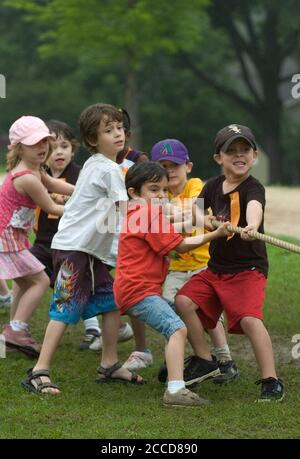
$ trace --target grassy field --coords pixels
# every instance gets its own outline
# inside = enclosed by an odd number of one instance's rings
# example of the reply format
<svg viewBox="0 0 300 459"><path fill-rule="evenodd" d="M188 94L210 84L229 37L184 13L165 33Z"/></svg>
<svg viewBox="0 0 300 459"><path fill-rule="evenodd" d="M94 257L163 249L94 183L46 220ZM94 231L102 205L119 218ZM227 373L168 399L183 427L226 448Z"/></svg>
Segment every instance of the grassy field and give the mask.
<svg viewBox="0 0 300 459"><path fill-rule="evenodd" d="M254 402L260 388L253 383L260 377L249 345L245 337L231 336L229 340L233 355L241 372L241 379L224 387L219 387L208 381L198 386L196 390L201 396L210 399L211 405L197 408L163 408L162 401L164 386L157 382L156 375L163 358L163 338L147 329L149 345L154 355L155 364L142 372L149 384L140 387L122 384L100 385L95 383L96 369L99 363L99 355L91 351L79 351L78 347L83 331L82 324L69 328L56 355L52 372L53 381L61 385L62 393L57 396L39 396L25 392L19 383L33 362L24 356L12 353L5 359L0 359L0 398L1 402L0 419L0 438L89 439L169 439L280 438L300 438L300 417L299 413L300 395L300 359L292 359L292 335L300 334L299 298L300 294L300 260L298 255L269 246L270 272L265 305L265 322L273 339L279 376L285 381L286 397L282 403L261 404ZM47 320L49 294L32 321L32 330L35 336L42 339ZM133 340L119 345L120 360L124 361L133 349ZM0 323L8 321L8 312L0 309Z"/></svg>

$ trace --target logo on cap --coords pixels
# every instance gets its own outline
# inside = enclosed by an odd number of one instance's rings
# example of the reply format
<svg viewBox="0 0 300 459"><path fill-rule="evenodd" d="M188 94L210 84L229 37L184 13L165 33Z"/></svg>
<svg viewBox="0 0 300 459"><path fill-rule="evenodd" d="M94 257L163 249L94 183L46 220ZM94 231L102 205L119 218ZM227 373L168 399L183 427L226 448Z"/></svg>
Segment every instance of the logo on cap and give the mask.
<svg viewBox="0 0 300 459"><path fill-rule="evenodd" d="M165 143L167 144L163 144L161 150L160 149L160 154L163 155L171 154L173 152L171 147L169 143Z"/></svg>
<svg viewBox="0 0 300 459"><path fill-rule="evenodd" d="M228 129L236 133L236 134L241 133L242 133L242 130L236 125L234 124L232 124L228 126Z"/></svg>

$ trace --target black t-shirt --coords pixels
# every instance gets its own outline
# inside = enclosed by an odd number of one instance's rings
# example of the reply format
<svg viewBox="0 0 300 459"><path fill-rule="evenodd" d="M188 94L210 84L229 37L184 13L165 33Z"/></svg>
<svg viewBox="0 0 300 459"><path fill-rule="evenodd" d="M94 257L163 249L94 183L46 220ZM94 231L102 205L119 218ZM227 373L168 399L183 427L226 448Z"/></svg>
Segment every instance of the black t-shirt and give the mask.
<svg viewBox="0 0 300 459"><path fill-rule="evenodd" d="M50 249L53 236L54 236L58 229L59 219L58 217L49 215L42 210L40 211L37 223L37 229L36 238L34 244L41 244L45 245ZM67 182L75 185L79 175L81 167L71 161L58 178L63 179ZM50 169L47 169L48 174L52 176Z"/></svg>
<svg viewBox="0 0 300 459"><path fill-rule="evenodd" d="M231 239L221 238L211 241L209 250L211 258L208 263L208 267L214 272L219 273L235 273L247 270L255 269L263 273L267 276L268 270L268 262L265 243L259 240L247 241L242 240L237 233ZM264 211L265 203L265 190L262 184L252 176L250 176L229 193L223 194L223 183L225 179L224 174L207 182L198 198L204 198L204 209L211 208L214 216L219 220L224 221L232 221L231 216L231 200L230 195L236 191L238 194L240 213L237 225L243 227L247 226L246 215L246 208L248 203L252 200L256 200L262 204ZM263 220L257 231L264 234Z"/></svg>

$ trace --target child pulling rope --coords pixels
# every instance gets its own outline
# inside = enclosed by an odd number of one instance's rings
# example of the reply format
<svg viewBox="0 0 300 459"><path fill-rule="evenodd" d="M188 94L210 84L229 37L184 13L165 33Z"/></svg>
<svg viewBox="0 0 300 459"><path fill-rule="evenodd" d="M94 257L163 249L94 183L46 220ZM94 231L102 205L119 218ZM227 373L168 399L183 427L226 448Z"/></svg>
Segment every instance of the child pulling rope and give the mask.
<svg viewBox="0 0 300 459"><path fill-rule="evenodd" d="M261 240L270 244L290 251L296 253L300 254L300 247L294 244L281 240L265 234L259 233L260 232L253 230L249 230L248 234L256 239ZM237 226L231 225L229 225L227 229L232 232L239 234L242 232L243 228ZM212 225L216 227L216 228L222 224L223 223L215 219L212 220Z"/></svg>

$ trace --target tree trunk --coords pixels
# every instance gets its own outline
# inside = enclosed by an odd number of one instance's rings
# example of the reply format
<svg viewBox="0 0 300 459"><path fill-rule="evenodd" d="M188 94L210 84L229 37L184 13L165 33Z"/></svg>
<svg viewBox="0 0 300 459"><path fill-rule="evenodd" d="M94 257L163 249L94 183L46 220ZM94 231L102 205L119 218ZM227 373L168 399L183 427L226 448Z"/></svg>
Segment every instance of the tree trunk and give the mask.
<svg viewBox="0 0 300 459"><path fill-rule="evenodd" d="M129 63L128 68L126 86L126 92L125 97L126 105L125 107L129 114L131 121L131 137L129 142L131 147L136 148L140 148L141 142L141 131L139 121L139 114L138 93L137 74L133 67L130 63L131 59L128 59Z"/></svg>

